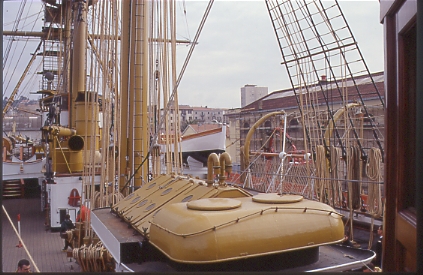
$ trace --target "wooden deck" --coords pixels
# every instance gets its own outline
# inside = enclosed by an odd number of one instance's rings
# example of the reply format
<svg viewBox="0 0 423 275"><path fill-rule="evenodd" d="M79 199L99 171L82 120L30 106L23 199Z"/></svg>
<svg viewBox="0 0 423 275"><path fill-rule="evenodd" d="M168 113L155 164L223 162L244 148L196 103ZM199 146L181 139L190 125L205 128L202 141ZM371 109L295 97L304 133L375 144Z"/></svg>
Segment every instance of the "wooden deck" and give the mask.
<svg viewBox="0 0 423 275"><path fill-rule="evenodd" d="M41 210L40 198L19 198L17 199L3 199L2 203L17 230L18 228L17 215L20 214L21 219L20 223L21 231L21 237L29 252L40 272L81 272L80 267L73 258L67 257L67 253L62 251L65 242L60 237L58 232L51 232L45 229L44 222L45 221L44 214ZM19 240L2 208L2 265L1 272L15 272L16 270L18 261L23 258L30 260L30 258L23 247L17 247ZM35 266L31 263L31 268L32 272L36 272Z"/></svg>

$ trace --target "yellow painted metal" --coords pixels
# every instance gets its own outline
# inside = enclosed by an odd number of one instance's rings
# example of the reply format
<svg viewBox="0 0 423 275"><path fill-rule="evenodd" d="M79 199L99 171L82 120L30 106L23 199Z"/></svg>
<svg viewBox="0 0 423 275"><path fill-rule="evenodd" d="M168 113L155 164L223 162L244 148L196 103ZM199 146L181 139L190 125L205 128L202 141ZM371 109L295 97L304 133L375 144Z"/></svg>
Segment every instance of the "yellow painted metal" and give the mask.
<svg viewBox="0 0 423 275"><path fill-rule="evenodd" d="M139 201L135 201L136 206L127 211L125 215L126 219L132 223L136 223L145 217L151 211L155 211L173 199L178 195L187 191L191 186L193 184L188 182L188 181L178 177L173 181L170 182L155 189L157 191L147 198L139 196Z"/></svg>
<svg viewBox="0 0 423 275"><path fill-rule="evenodd" d="M172 203L177 203L186 201L190 201L200 199L206 197L211 197L219 193L219 190L214 188L209 188L202 185L198 184L193 181L193 184L188 188L182 192L173 197L167 204ZM136 231L142 232L146 229L147 234L149 232L150 224L155 215L156 215L165 204L151 212L142 219L138 221L132 226L138 230Z"/></svg>
<svg viewBox="0 0 423 275"><path fill-rule="evenodd" d="M14 144L12 140L12 138L7 137L3 137L3 139L2 148L6 147L7 152L11 152L11 151L13 148Z"/></svg>
<svg viewBox="0 0 423 275"><path fill-rule="evenodd" d="M333 115L333 119L330 120L328 125L326 128L324 137L327 145L328 147L330 144L330 138L332 135L334 124L344 113L347 110L354 107L358 107L362 105L358 103L350 103L346 105L344 106L346 107L341 108Z"/></svg>
<svg viewBox="0 0 423 275"><path fill-rule="evenodd" d="M137 190L129 195L124 199L112 206L113 210L119 214L124 214L130 209L135 206L133 200L137 198L148 198L152 194L157 191L157 187L162 186L171 181L175 180L176 177L173 175L161 175L152 181L142 186Z"/></svg>
<svg viewBox="0 0 423 275"><path fill-rule="evenodd" d="M57 137L56 137L53 144L56 146L54 150L52 150L52 154L54 155L53 160L54 158L53 165L53 171L60 173L64 173L83 172L83 164L82 159L83 151L79 150L71 150L68 145L66 141L60 143Z"/></svg>
<svg viewBox="0 0 423 275"><path fill-rule="evenodd" d="M285 113L285 111L275 111L277 112L272 112L265 115L258 120L250 129L245 139L244 152L244 156L241 169L243 172L249 165L249 159L250 141L252 137L252 136L257 128L268 119L273 116L286 114Z"/></svg>
<svg viewBox="0 0 423 275"><path fill-rule="evenodd" d="M42 129L42 130L47 131L54 136L72 136L76 134L76 130L74 129L70 129L65 127L59 126L44 126Z"/></svg>
<svg viewBox="0 0 423 275"><path fill-rule="evenodd" d="M130 223L138 231L143 234L149 232L150 223L156 213L162 209L165 205L169 204L192 201L204 198L224 198L251 197L252 195L244 190L236 187L226 186L215 186L207 185L204 181L183 176L165 175L161 175L129 195L123 200L114 205L112 208L121 218Z"/></svg>
<svg viewBox="0 0 423 275"><path fill-rule="evenodd" d="M148 75L149 66L149 57L148 50L149 44L148 40L149 36L148 29L146 26L148 26L148 1L141 1L143 5L143 29L144 27L142 46L143 50L142 63L143 64L142 69L143 73L142 82L142 94L141 101L142 99L141 116L142 120L141 123L142 131L141 148L141 152L140 156L138 160L135 164L136 169L148 155L150 142L149 128L150 126L149 122L148 107L148 98L149 80L146 76ZM144 163L143 167L140 170L142 171L140 180L134 183L138 188L141 184L141 180L147 181L149 173L149 160L147 159Z"/></svg>
<svg viewBox="0 0 423 275"><path fill-rule="evenodd" d="M75 125L77 133L85 139L85 144L90 148L95 151L99 151L100 143L99 117L99 107L95 93L91 92L86 92L89 96L87 101L76 102L75 105L76 114L75 117Z"/></svg>
<svg viewBox="0 0 423 275"><path fill-rule="evenodd" d="M209 184L211 184L214 182L213 179L213 175L217 175L220 171L220 165L219 158L216 153L211 153L208 158L207 165L208 170L207 177L207 181L205 181Z"/></svg>
<svg viewBox="0 0 423 275"><path fill-rule="evenodd" d="M254 202L265 203L273 203L277 204L282 203L294 203L303 200L303 196L299 195L280 195L276 193L269 193L267 194L260 194L253 196L253 200Z"/></svg>
<svg viewBox="0 0 423 275"><path fill-rule="evenodd" d="M156 214L151 223L150 232L150 243L174 261L184 263L214 263L260 256L313 247L340 242L344 236L344 227L341 215L336 213L332 207L322 203L303 199L299 201L290 203L264 203L256 202L250 197L233 198L242 204L235 209L208 210L197 210L189 209L188 203L179 203L169 204ZM214 198L209 198L203 205L208 205ZM271 201L275 195L270 193ZM223 201L219 200L216 204Z"/></svg>
<svg viewBox="0 0 423 275"><path fill-rule="evenodd" d="M230 155L226 152L223 152L220 156L219 158L220 166L219 185L226 185L226 183L225 181L227 177L226 178L226 173L229 174L232 172L232 164Z"/></svg>
<svg viewBox="0 0 423 275"><path fill-rule="evenodd" d="M71 173L70 168L68 164L69 156L69 152L66 147L66 149L60 148L60 146L59 146L50 152L54 155L53 170L54 171L58 173Z"/></svg>
<svg viewBox="0 0 423 275"><path fill-rule="evenodd" d="M82 172L83 170L83 162L81 161L83 158L83 151L70 151L69 154L69 167L72 172Z"/></svg>
<svg viewBox="0 0 423 275"><path fill-rule="evenodd" d="M217 187L218 192L214 195L210 197L217 198L231 198L246 197L250 197L253 195L252 194L243 189L229 186L221 186Z"/></svg>
<svg viewBox="0 0 423 275"><path fill-rule="evenodd" d="M213 211L224 210L228 210L237 208L241 206L241 201L235 199L227 198L215 198L211 199L202 199L188 202L187 205L187 209L196 210Z"/></svg>
<svg viewBox="0 0 423 275"><path fill-rule="evenodd" d="M141 165L144 156L143 145L144 138L147 138L146 125L142 125L144 121L143 116L147 118L147 114L143 114L143 110L147 107L147 103L142 101L143 93L147 94L147 87L144 87L144 83L147 78L148 71L144 71L145 67L148 63L145 63L144 57L148 56L146 47L144 47L144 41L146 41L147 30L144 24L144 21L146 17L144 12L146 4L138 0L132 2L136 3L133 7L135 10L135 19L131 25L133 28L134 33L133 40L134 46L133 59L136 62L132 62L134 75L133 80L133 88L131 91L132 95L131 97L134 110L133 111L133 115L131 121L133 121L133 127L130 131L133 135L133 139L129 138L133 141L133 150L130 149L130 156L132 152L132 157L129 158L130 164L133 160L133 165L130 165L131 174L134 174L133 180L135 188L141 186L143 175L144 167L140 169L136 169ZM138 39L135 38L135 30L138 29L141 33Z"/></svg>
<svg viewBox="0 0 423 275"><path fill-rule="evenodd" d="M72 72L71 79L72 77L71 94L71 102L75 102L79 93L81 92L84 93L86 89L86 67L85 67L87 44L87 11L88 7L85 1L74 3L74 5L81 5L78 21L74 26L73 34L74 40L73 46L72 65ZM78 110L70 109L70 128L75 128L75 116Z"/></svg>
<svg viewBox="0 0 423 275"><path fill-rule="evenodd" d="M85 163L86 167L92 166L93 168L96 163L98 164L101 158L99 150L100 146L99 110L99 106L96 92L86 91L83 96L80 95L74 105L75 107L75 127L79 137L72 137L75 143L83 142L75 147L82 150L85 145L90 150L84 150L80 154L77 149L72 152L72 163L78 166L75 170L82 171L83 169L83 163Z"/></svg>
<svg viewBox="0 0 423 275"><path fill-rule="evenodd" d="M119 123L118 127L122 141L119 144L119 191L123 188L127 179L126 174L128 166L127 156L128 158L128 120L129 84L129 71L130 57L129 53L130 45L130 27L131 9L130 9L132 1L122 1L122 24L121 31L122 29L121 38L121 77L122 81L120 83L121 87L120 90L121 94L119 103L120 115Z"/></svg>

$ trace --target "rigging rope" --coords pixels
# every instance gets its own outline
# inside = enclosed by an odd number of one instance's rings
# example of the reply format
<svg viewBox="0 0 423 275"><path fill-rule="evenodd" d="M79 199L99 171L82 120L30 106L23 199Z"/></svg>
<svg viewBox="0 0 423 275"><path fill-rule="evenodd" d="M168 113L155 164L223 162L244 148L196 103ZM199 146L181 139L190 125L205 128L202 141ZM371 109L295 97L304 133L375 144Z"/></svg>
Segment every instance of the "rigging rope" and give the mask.
<svg viewBox="0 0 423 275"><path fill-rule="evenodd" d="M14 226L12 221L8 214L3 204L2 206L3 210L9 221L19 240L19 241L22 245L25 250L25 251L30 259L30 260L34 267L36 271L37 272L39 273L40 272L37 266L27 248L20 235L15 226Z"/></svg>

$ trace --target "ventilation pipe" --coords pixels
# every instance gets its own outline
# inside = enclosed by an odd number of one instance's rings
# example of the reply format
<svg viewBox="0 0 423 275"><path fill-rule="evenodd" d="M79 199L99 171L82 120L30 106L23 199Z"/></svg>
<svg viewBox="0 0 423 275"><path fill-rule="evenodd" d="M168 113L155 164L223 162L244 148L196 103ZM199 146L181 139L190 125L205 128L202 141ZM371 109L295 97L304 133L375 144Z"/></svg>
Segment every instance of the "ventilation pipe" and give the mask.
<svg viewBox="0 0 423 275"><path fill-rule="evenodd" d="M229 175L232 171L232 164L230 155L226 152L225 152L221 154L219 160L220 164L220 168L219 185L222 186L226 185L226 183L225 181L227 177L226 178L226 173L229 173Z"/></svg>
<svg viewBox="0 0 423 275"><path fill-rule="evenodd" d="M207 173L207 179L206 183L210 185L211 184L213 184L213 177L214 173L216 175L219 173L220 169L220 164L218 155L215 153L213 153L209 155L207 163L208 172Z"/></svg>

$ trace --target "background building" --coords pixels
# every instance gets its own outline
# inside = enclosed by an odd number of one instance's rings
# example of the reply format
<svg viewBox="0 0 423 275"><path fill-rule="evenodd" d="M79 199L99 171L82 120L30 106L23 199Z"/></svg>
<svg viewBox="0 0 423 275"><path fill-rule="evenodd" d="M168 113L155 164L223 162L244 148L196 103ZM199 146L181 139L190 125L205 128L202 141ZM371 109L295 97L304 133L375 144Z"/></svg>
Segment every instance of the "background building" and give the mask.
<svg viewBox="0 0 423 275"><path fill-rule="evenodd" d="M267 95L268 93L268 87L258 87L255 85L248 85L248 84L241 88L241 108L242 108L251 103Z"/></svg>
<svg viewBox="0 0 423 275"><path fill-rule="evenodd" d="M304 150L304 135L301 112L306 111L299 109L296 96L291 88L283 90L280 90L264 96L249 104L241 108L227 110L225 114L225 120L228 123L230 131L230 146L227 147L227 151L231 156L233 162L234 168L241 164L241 150L244 145L247 134L250 129L260 118L269 113L284 110L288 116L287 119L287 133L289 137L287 144L286 151L295 150ZM375 85L380 92L383 99L384 97L384 72L379 72L371 75L371 78L367 76L356 77L355 80L372 118L364 118L362 125L363 131L361 140L365 148L377 147L376 142L384 143L384 112L382 107L376 104L381 100L374 96ZM271 142L273 148L269 148L269 137L278 127L282 127L280 119L274 118L267 120L263 125L257 128L253 138L250 143L250 150L255 151L264 151L272 149L276 152L282 152L282 142L280 136ZM315 114L322 117L322 123L310 128L310 137L316 137L321 135L322 128L326 127L328 119L327 109L322 98L322 93L318 94L320 105L315 106ZM334 112L339 109L344 107L342 101L338 98L333 90L336 85L324 79L325 94L330 95L331 112ZM345 93L348 94L349 102L357 102L359 98L358 93L351 78L342 80L345 89ZM377 126L380 131L379 136L379 140L375 141L373 129L369 120L372 119L372 124ZM357 114L361 114L360 107L356 109ZM344 132L339 132L339 135L344 135ZM311 88L316 89L313 85Z"/></svg>
<svg viewBox="0 0 423 275"><path fill-rule="evenodd" d="M180 124L181 132L185 132L184 131L188 125L201 124L206 124L225 123L224 116L226 109L214 108L208 108L207 106L203 107L192 107L188 105L179 105L179 111L176 116L175 110L171 109L170 108L169 113L170 127L173 132L176 120L179 120ZM161 114L163 115L163 110L161 110Z"/></svg>
<svg viewBox="0 0 423 275"><path fill-rule="evenodd" d="M39 104L37 100L30 100L22 96L20 99L14 101L3 117L3 135L7 135L14 132L28 138L32 140L37 140L41 138L41 134L40 129L42 126L42 117L41 113L37 111ZM8 100L6 97L3 101L3 109Z"/></svg>

